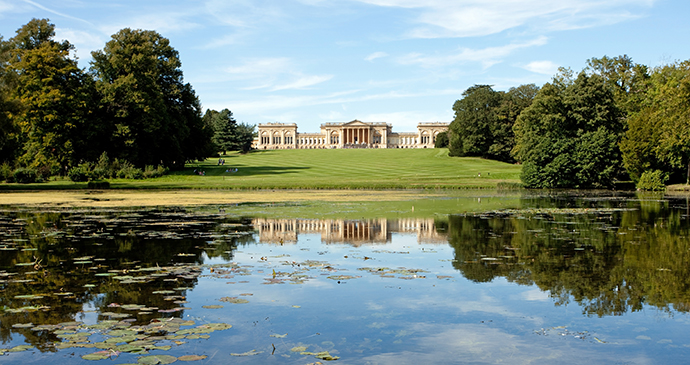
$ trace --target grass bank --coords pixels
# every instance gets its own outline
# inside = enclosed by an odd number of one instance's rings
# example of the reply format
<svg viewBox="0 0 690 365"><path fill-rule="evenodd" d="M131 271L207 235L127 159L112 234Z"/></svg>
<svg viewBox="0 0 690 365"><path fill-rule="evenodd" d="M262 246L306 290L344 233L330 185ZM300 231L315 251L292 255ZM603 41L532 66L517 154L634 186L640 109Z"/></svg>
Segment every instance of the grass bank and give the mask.
<svg viewBox="0 0 690 365"><path fill-rule="evenodd" d="M219 166L217 158L189 165L183 170L174 172L161 178L146 180L129 180L117 179L109 180L113 189L489 189L496 188L498 183L519 183L520 166L478 158L465 158L449 157L446 149L339 149L335 150L279 150L257 151L244 155L232 153L222 157L226 162ZM0 190L23 190L40 189L51 190L82 189L86 187L86 183L74 183L66 179L40 184L0 184ZM198 175L199 170L206 173L202 176Z"/></svg>

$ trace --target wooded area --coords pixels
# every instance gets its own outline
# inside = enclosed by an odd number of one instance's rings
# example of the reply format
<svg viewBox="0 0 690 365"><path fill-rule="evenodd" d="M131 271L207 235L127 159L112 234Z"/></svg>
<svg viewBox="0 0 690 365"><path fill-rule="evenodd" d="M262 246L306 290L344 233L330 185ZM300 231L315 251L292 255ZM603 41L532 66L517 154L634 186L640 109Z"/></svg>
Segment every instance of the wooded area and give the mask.
<svg viewBox="0 0 690 365"><path fill-rule="evenodd" d="M665 182L690 183L690 61L677 62L652 69L644 65L634 63L630 57L624 55L611 58L606 56L588 60L587 67L576 76L570 69L561 68L552 81L539 88L532 84L511 88L508 92L494 91L489 85L476 85L466 90L454 106L455 116L449 131L450 151L453 156L478 156L523 164L522 182L528 188L611 188L616 181L633 180L641 190L663 190Z"/></svg>
<svg viewBox="0 0 690 365"><path fill-rule="evenodd" d="M229 150L247 151L252 139L253 127L236 123L227 109L221 113L209 110L203 118L201 104L191 85L184 82L179 55L166 38L154 31L123 29L116 33L103 49L93 52L89 70L80 69L73 54L74 46L65 40L60 42L55 40L55 26L46 19L34 19L17 31L13 38L5 40L0 36L0 165L0 180L15 180L19 182L41 181L55 175L68 175L72 170L93 175L93 168L99 165L111 175L131 176L122 169L139 170L161 166L157 171L182 168L187 161L201 159ZM216 119L216 114L225 116Z"/></svg>

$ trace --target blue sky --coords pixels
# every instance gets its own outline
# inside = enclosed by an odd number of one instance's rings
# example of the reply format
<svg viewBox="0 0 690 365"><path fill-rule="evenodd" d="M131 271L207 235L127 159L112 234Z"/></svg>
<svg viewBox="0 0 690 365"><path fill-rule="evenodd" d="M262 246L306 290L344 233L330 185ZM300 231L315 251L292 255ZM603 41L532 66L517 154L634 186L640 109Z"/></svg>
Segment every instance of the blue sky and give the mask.
<svg viewBox="0 0 690 365"><path fill-rule="evenodd" d="M542 84L549 81L560 65L580 71L589 58L627 54L635 61L652 67L679 60L689 59L690 1L684 0L271 0L217 0L0 0L0 33L7 39L32 18L49 18L56 26L57 39L67 39L76 46L80 65L88 69L91 51L102 48L112 34L125 27L156 30L170 41L180 54L185 80L193 85L205 109L230 109L238 121L253 124L272 122L297 123L301 132L316 132L321 123L354 120L391 123L396 131L414 131L418 122L450 122L453 117L452 105L467 88L475 84L491 84L498 91L528 83Z"/></svg>

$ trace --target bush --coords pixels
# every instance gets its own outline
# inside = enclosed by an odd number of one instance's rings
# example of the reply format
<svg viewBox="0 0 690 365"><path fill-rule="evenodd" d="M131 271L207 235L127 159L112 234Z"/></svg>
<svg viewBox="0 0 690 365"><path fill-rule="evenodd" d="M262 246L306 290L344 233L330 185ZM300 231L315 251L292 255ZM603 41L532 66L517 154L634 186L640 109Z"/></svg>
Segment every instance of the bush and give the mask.
<svg viewBox="0 0 690 365"><path fill-rule="evenodd" d="M37 181L38 177L37 171L32 169L26 168L17 168L13 173L13 178L15 182L20 183L33 183Z"/></svg>
<svg viewBox="0 0 690 365"><path fill-rule="evenodd" d="M84 163L72 168L69 172L68 177L74 182L83 182L88 181L91 173L91 163Z"/></svg>
<svg viewBox="0 0 690 365"><path fill-rule="evenodd" d="M88 188L91 189L108 189L110 188L110 184L108 181L104 181L100 180L102 181L89 181L88 184Z"/></svg>
<svg viewBox="0 0 690 365"><path fill-rule="evenodd" d="M11 182L13 181L13 170L9 163L6 162L1 165L0 166L0 181L4 181Z"/></svg>
<svg viewBox="0 0 690 365"><path fill-rule="evenodd" d="M142 170L128 163L125 163L121 169L117 172L117 178L132 179L140 179L144 178L144 174Z"/></svg>
<svg viewBox="0 0 690 365"><path fill-rule="evenodd" d="M435 144L435 148L447 148L449 143L448 137L448 133L446 132L440 132L436 137Z"/></svg>
<svg viewBox="0 0 690 365"><path fill-rule="evenodd" d="M155 168L151 165L147 165L143 173L144 178L157 178L167 174L168 170L168 169L160 165L156 168Z"/></svg>
<svg viewBox="0 0 690 365"><path fill-rule="evenodd" d="M668 174L663 172L659 170L655 170L651 171L647 171L643 172L637 184L637 190L654 191L662 191L666 189L665 183L668 179Z"/></svg>

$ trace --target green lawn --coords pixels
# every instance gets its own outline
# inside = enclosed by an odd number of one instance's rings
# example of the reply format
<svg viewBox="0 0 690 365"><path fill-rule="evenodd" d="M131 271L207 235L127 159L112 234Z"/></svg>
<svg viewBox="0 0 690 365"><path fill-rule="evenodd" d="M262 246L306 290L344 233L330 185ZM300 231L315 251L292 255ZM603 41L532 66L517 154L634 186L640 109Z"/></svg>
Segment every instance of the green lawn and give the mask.
<svg viewBox="0 0 690 365"><path fill-rule="evenodd" d="M111 180L111 188L192 189L378 189L441 188L446 189L469 188L495 188L499 182L519 183L520 165L509 164L478 158L466 158L448 157L446 149L335 149L331 150L279 150L257 151L244 155L233 153L223 157L226 161L225 166L218 166L218 158L190 165L182 171L175 171L161 178L146 180ZM47 189L56 188L80 187L85 185L64 180L41 184L22 185L12 184L3 184L6 188L14 187ZM205 176L195 175L194 170L205 171ZM237 168L238 172L225 172Z"/></svg>
<svg viewBox="0 0 690 365"><path fill-rule="evenodd" d="M189 175L194 177L193 181L207 187L249 188L342 189L439 188L495 188L499 181L519 182L520 166L477 158L449 158L446 149L334 149L332 150L274 150L253 152L247 155L231 154L225 156L226 163L223 167L217 165L218 159L210 159L201 164L190 166L186 170L175 172L167 179L189 179ZM206 176L193 176L194 169L205 171ZM235 173L225 171L234 168L238 169Z"/></svg>

